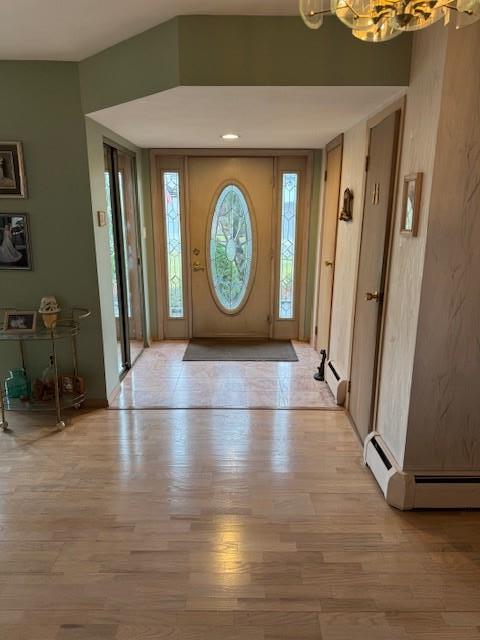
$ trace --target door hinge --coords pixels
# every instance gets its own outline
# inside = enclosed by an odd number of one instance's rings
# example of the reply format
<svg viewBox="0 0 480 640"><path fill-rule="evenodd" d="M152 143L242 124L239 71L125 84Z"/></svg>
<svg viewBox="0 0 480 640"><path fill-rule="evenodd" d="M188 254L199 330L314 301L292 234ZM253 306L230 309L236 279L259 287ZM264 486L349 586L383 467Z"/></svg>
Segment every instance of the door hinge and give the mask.
<svg viewBox="0 0 480 640"><path fill-rule="evenodd" d="M365 172L368 172L369 168L369 166L370 158L368 154L365 159Z"/></svg>
<svg viewBox="0 0 480 640"><path fill-rule="evenodd" d="M325 183L327 181L327 177L328 173L326 169L324 175L324 179Z"/></svg>
<svg viewBox="0 0 480 640"><path fill-rule="evenodd" d="M267 319L268 324L272 324L272 318L271 314L268 314Z"/></svg>
<svg viewBox="0 0 480 640"><path fill-rule="evenodd" d="M314 333L315 336L319 335L318 334L318 326L315 326Z"/></svg>
<svg viewBox="0 0 480 640"><path fill-rule="evenodd" d="M351 391L351 381L348 381L348 383L347 388L349 394Z"/></svg>

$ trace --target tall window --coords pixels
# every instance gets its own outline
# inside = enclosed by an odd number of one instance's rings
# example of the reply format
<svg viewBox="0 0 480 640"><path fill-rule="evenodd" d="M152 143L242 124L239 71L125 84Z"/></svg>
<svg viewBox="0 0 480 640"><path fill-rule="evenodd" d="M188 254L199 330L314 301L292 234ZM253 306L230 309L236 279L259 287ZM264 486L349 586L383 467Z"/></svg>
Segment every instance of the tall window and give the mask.
<svg viewBox="0 0 480 640"><path fill-rule="evenodd" d="M292 319L294 315L295 263L296 235L298 200L298 173L283 173L282 178L281 227L280 262L279 305L279 319Z"/></svg>
<svg viewBox="0 0 480 640"><path fill-rule="evenodd" d="M183 318L184 314L183 295L182 239L181 226L180 181L180 174L177 172L164 172L163 176L164 196L164 204L166 239L167 261L167 277L168 295L169 317L174 318Z"/></svg>

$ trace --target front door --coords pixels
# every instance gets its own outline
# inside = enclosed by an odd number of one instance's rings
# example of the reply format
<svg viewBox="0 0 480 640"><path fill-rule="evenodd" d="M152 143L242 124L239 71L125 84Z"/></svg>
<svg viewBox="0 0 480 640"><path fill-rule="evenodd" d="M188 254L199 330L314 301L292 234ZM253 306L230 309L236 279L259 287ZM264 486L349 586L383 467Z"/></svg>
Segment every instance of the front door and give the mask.
<svg viewBox="0 0 480 640"><path fill-rule="evenodd" d="M365 439L372 427L376 385L377 365L389 236L393 197L400 114L398 110L370 129L369 162L366 184L364 212L357 288L352 358L349 410L360 437Z"/></svg>
<svg viewBox="0 0 480 640"><path fill-rule="evenodd" d="M198 337L233 336L268 337L270 333L272 298L272 273L274 249L273 216L274 182L274 159L268 157L242 158L190 157L188 161L189 223L190 240L188 265L191 270L192 320L192 336Z"/></svg>

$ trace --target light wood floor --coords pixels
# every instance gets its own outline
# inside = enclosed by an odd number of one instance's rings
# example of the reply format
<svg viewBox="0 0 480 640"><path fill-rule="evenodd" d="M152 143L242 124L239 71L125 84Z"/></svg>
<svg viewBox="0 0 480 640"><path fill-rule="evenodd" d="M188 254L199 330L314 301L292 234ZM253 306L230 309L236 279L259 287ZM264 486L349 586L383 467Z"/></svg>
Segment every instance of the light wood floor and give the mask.
<svg viewBox="0 0 480 640"><path fill-rule="evenodd" d="M177 411L100 411L79 416L62 434L11 419L12 433L0 434L0 634L1 640L262 640L271 639L360 640L435 640L480 638L480 513L471 512L397 512L386 505L369 473L362 467L359 444L342 412L284 411L181 410Z"/></svg>

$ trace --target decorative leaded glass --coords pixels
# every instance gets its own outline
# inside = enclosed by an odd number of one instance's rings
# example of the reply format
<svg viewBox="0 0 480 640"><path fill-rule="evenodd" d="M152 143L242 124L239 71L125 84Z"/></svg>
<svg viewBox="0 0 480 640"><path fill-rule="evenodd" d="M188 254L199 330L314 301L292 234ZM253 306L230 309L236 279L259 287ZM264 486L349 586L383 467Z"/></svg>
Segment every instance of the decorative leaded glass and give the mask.
<svg viewBox="0 0 480 640"><path fill-rule="evenodd" d="M219 303L229 312L233 312L241 306L247 292L252 270L253 243L251 218L247 202L242 192L236 185L230 184L223 189L216 203L211 227L210 248L210 271L214 290Z"/></svg>
<svg viewBox="0 0 480 640"><path fill-rule="evenodd" d="M180 318L184 317L183 296L182 240L181 224L180 189L180 176L178 172L164 172L163 176L164 186L164 203L167 257L167 278L169 313L169 317L174 318Z"/></svg>
<svg viewBox="0 0 480 640"><path fill-rule="evenodd" d="M280 274L279 297L279 319L292 319L294 315L295 258L298 188L298 174L294 173L284 173L282 181L281 237L280 254Z"/></svg>

